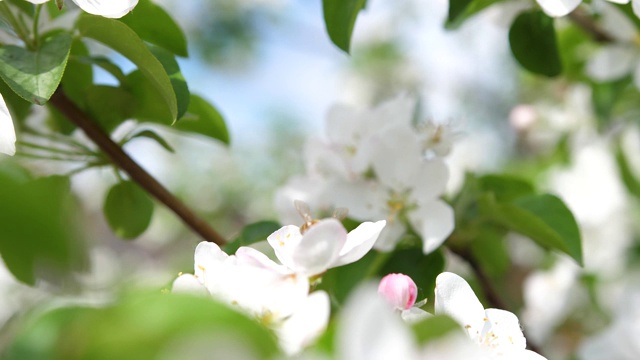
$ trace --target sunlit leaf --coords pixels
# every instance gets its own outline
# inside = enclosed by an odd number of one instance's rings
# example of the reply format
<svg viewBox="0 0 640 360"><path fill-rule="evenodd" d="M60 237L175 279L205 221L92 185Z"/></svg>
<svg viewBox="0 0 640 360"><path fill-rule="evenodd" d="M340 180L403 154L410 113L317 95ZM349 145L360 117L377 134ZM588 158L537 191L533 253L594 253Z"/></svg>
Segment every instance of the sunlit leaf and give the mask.
<svg viewBox="0 0 640 360"><path fill-rule="evenodd" d="M186 132L190 132L206 136L220 141L226 144L230 143L229 134L224 119L214 106L204 99L192 93L187 113L178 121L174 124L173 128Z"/></svg>

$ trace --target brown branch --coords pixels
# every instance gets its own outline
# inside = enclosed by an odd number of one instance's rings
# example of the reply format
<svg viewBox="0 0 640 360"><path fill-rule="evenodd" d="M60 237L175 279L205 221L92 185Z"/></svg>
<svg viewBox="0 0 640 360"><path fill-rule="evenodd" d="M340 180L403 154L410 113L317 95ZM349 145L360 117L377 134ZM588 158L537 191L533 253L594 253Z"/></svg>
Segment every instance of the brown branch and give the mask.
<svg viewBox="0 0 640 360"><path fill-rule="evenodd" d="M115 143L89 116L69 99L60 87L58 88L51 98L50 103L54 106L72 122L84 131L89 138L110 158L112 162L128 174L130 178L179 216L182 220L205 240L221 245L225 244L225 239L212 228L205 221L201 219L188 207L171 193L153 177L142 168Z"/></svg>
<svg viewBox="0 0 640 360"><path fill-rule="evenodd" d="M611 43L617 41L614 37L605 31L593 21L583 9L579 8L570 13L568 16L572 21L587 33L597 42L606 43Z"/></svg>

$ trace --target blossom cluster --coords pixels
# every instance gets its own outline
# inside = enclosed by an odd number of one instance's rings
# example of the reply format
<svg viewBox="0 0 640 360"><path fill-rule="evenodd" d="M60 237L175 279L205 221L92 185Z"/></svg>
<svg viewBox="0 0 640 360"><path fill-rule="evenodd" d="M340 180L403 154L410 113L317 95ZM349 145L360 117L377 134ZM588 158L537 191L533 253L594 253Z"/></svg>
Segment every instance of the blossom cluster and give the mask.
<svg viewBox="0 0 640 360"><path fill-rule="evenodd" d="M277 333L282 349L289 354L295 354L321 334L328 322L330 310L329 296L323 291L311 291L311 282L330 268L348 264L359 260L370 250L385 225L385 221L366 222L348 233L339 221L331 218L317 221L306 229L291 225L282 227L266 239L273 248L280 263L275 262L262 252L250 247L241 247L232 255L228 255L215 244L203 241L196 247L194 259L194 274L182 274L174 282L172 291L183 291L208 295L236 307L254 317Z"/></svg>
<svg viewBox="0 0 640 360"><path fill-rule="evenodd" d="M351 218L360 221L385 218L388 223L374 247L382 251L391 251L410 228L423 239L423 253L430 253L443 243L454 227L453 209L441 199L450 173L442 157L449 153L455 133L449 125L413 121L416 108L415 99L408 96L399 96L374 108L360 111L344 106L335 106L329 111L326 121L326 139L310 139L305 149L306 175L292 177L276 194L276 207L283 223L291 223L297 216L291 205L294 200L303 200L316 209L347 208Z"/></svg>

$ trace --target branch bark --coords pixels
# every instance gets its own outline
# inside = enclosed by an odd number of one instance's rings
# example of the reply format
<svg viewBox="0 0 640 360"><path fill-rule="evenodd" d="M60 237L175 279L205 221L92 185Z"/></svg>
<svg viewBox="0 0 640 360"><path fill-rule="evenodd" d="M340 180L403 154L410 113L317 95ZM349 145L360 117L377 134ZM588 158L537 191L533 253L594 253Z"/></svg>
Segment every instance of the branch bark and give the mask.
<svg viewBox="0 0 640 360"><path fill-rule="evenodd" d="M570 13L568 16L572 21L587 33L597 42L604 43L610 43L615 42L616 39L597 25L592 18L588 16L583 9L579 8Z"/></svg>
<svg viewBox="0 0 640 360"><path fill-rule="evenodd" d="M183 222L207 241L222 245L227 241L180 200L172 194L161 184L141 167L130 157L94 121L91 117L73 103L59 86L49 101L54 106L72 122L84 131L89 138L110 158L112 162L128 174L132 180L138 184L159 201L165 205L184 221Z"/></svg>

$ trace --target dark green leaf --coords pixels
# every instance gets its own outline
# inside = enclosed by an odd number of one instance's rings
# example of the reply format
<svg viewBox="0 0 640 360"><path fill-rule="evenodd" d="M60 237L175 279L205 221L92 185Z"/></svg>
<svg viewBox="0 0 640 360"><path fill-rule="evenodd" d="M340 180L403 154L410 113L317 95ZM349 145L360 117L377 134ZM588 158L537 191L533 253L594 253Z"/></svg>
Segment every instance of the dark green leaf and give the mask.
<svg viewBox="0 0 640 360"><path fill-rule="evenodd" d="M323 275L322 280L316 289L327 291L332 301L332 308L339 308L347 299L352 292L362 280L372 276L371 269L375 267L380 260L386 258L387 254L378 253L375 251L370 251L361 259L353 263L335 268L330 269Z"/></svg>
<svg viewBox="0 0 640 360"><path fill-rule="evenodd" d="M42 105L47 102L60 83L67 63L71 46L71 38L69 34L59 33L43 40L36 52L30 51L20 47L11 45L0 47L0 75L13 91L29 102Z"/></svg>
<svg viewBox="0 0 640 360"><path fill-rule="evenodd" d="M135 70L127 75L127 88L134 98L134 109L131 116L141 122L148 122L166 125L170 125L174 123L174 119L168 105L162 101L162 96L149 79L139 70Z"/></svg>
<svg viewBox="0 0 640 360"><path fill-rule="evenodd" d="M103 211L110 226L116 235L124 239L133 239L140 235L146 230L150 223L153 213L153 203L148 194L136 184L130 181L125 181L117 184L111 188L105 200Z"/></svg>
<svg viewBox="0 0 640 360"><path fill-rule="evenodd" d="M163 49L158 47L150 47L153 54L161 63L169 76L177 101L177 118L179 119L184 115L188 108L190 100L190 93L186 82L182 74L178 63L176 60L174 55Z"/></svg>
<svg viewBox="0 0 640 360"><path fill-rule="evenodd" d="M509 204L500 204L491 196L486 196L480 199L480 208L483 215L511 230L518 232L530 238L544 247L561 251L569 255L582 265L582 259L581 238L578 226L571 212L561 200L553 195L544 194L520 198Z"/></svg>
<svg viewBox="0 0 640 360"><path fill-rule="evenodd" d="M15 126L19 128L20 123L24 121L27 116L31 113L31 108L32 104L16 94L16 93L12 91L4 81L0 81L0 93L5 101L9 109Z"/></svg>
<svg viewBox="0 0 640 360"><path fill-rule="evenodd" d="M215 107L201 97L192 94L190 99L188 111L179 121L174 124L173 128L186 132L190 132L203 135L220 141L228 145L230 142L229 134L226 125L222 116Z"/></svg>
<svg viewBox="0 0 640 360"><path fill-rule="evenodd" d="M515 20L511 26L509 33L509 40L512 52L517 61L526 69L534 73L551 77L559 75L562 71L562 64L557 46L555 30L554 24L554 20L546 15L541 11L530 11L521 13Z"/></svg>
<svg viewBox="0 0 640 360"><path fill-rule="evenodd" d="M85 97L88 90L93 84L93 70L90 64L81 59L89 55L89 51L87 47L81 39L74 39L71 46L70 54L66 69L61 81L61 85L66 95L82 108L86 107L86 101Z"/></svg>
<svg viewBox="0 0 640 360"><path fill-rule="evenodd" d="M503 238L504 236L503 232L491 231L490 229L486 229L480 232L470 243L470 247L472 255L476 259L483 270L490 276L501 276L509 270L510 262L510 256L508 252Z"/></svg>
<svg viewBox="0 0 640 360"><path fill-rule="evenodd" d="M163 8L149 0L140 0L134 9L128 15L124 16L121 20L137 33L142 39L170 51L175 54L184 57L188 56L186 38L182 30L167 12Z"/></svg>
<svg viewBox="0 0 640 360"><path fill-rule="evenodd" d="M416 323L411 326L414 334L419 345L425 345L434 340L445 336L453 331L461 331L461 326L455 321L447 316L439 315L435 315Z"/></svg>
<svg viewBox="0 0 640 360"><path fill-rule="evenodd" d="M616 150L616 160L621 179L626 187L630 194L639 199L640 199L640 181L635 175L632 170L625 154L622 148L619 145Z"/></svg>
<svg viewBox="0 0 640 360"><path fill-rule="evenodd" d="M88 114L100 124L104 130L110 132L123 122L132 116L135 102L133 95L122 88L103 85L97 85L88 89L85 96Z"/></svg>
<svg viewBox="0 0 640 360"><path fill-rule="evenodd" d="M495 3L506 0L449 0L449 7L448 16L445 25L446 29L455 29L460 26L469 18Z"/></svg>
<svg viewBox="0 0 640 360"><path fill-rule="evenodd" d="M274 335L255 321L233 309L210 298L189 296L185 294L153 294L133 294L111 306L96 308L77 307L56 309L28 322L19 332L6 353L6 358L11 360L24 359L90 359L101 360L114 359L129 360L152 359L189 359L198 358L215 359L274 358L279 351Z"/></svg>
<svg viewBox="0 0 640 360"><path fill-rule="evenodd" d="M133 30L123 23L119 21L98 16L94 16L86 14L82 14L79 18L76 25L80 33L84 37L94 39L104 44L118 52L133 62L138 68L141 73L145 76L160 95L162 102L169 110L171 117L171 123L177 119L177 100L170 80L160 61L151 53L144 43Z"/></svg>
<svg viewBox="0 0 640 360"><path fill-rule="evenodd" d="M125 143L128 142L133 139L143 137L149 138L156 141L156 142L168 151L172 153L174 153L175 152L173 148L159 135L155 132L151 130L147 129L136 133L126 139Z"/></svg>
<svg viewBox="0 0 640 360"><path fill-rule="evenodd" d="M363 8L366 2L365 0L323 0L323 10L325 25L330 38L334 44L344 51L348 53L350 49L351 38L356 19L360 10Z"/></svg>
<svg viewBox="0 0 640 360"><path fill-rule="evenodd" d="M69 178L56 176L27 181L23 176L14 177L15 172L0 172L0 197L2 204L0 208L0 253L7 267L18 280L33 285L37 278L44 278L50 281L56 281L73 271L82 269L85 264L86 258L84 247L79 241L76 215L78 210L70 191Z"/></svg>
<svg viewBox="0 0 640 360"><path fill-rule="evenodd" d="M244 227L240 235L233 241L225 245L224 250L230 254L234 253L240 246L248 246L259 241L266 240L269 235L281 228L279 223L272 221L260 221Z"/></svg>

